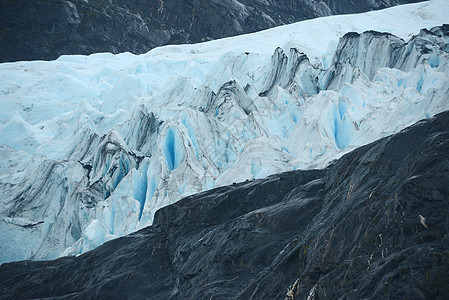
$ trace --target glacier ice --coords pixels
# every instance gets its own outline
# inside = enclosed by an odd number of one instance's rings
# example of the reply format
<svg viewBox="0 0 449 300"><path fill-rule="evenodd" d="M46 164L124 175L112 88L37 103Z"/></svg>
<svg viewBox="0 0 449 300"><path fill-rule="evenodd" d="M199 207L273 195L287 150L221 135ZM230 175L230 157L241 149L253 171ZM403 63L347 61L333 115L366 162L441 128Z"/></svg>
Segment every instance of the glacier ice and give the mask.
<svg viewBox="0 0 449 300"><path fill-rule="evenodd" d="M156 210L189 195L219 186L265 177L271 174L296 169L321 168L354 148L398 131L419 120L449 109L448 25L434 28L448 19L449 3L442 0L433 0L423 3L403 6L357 15L336 16L306 21L257 33L194 45L170 46L155 49L144 55L120 54L97 54L89 56L63 56L56 61L6 63L0 65L0 155L2 162L0 173L0 262L24 259L46 259L83 253L115 237L122 236L151 224Z"/></svg>

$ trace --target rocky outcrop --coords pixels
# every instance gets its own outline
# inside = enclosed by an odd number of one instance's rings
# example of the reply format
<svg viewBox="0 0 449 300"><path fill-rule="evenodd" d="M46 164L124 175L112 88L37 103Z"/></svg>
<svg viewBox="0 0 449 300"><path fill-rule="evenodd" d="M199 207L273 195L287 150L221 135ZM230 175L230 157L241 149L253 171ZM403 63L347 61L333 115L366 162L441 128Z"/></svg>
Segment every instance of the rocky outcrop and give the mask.
<svg viewBox="0 0 449 300"><path fill-rule="evenodd" d="M43 59L51 60L65 54L88 54L100 52L109 52L116 53L128 51L137 54L144 53L155 47L168 44L188 43L220 38L266 29L275 26L333 14L353 13L379 9L399 4L417 2L418 0L361 1L305 0L286 1L272 0L255 1L245 0L214 0L210 1L188 0L48 0L26 0L22 1L7 0L0 2L0 62Z"/></svg>
<svg viewBox="0 0 449 300"><path fill-rule="evenodd" d="M158 211L153 225L131 235L111 241L92 251L77 257L68 257L46 262L22 262L3 264L0 268L0 293L3 298L32 298L79 299L87 297L165 299L334 299L341 298L350 299L375 298L446 299L449 295L448 209L449 147L449 112L444 112L429 120L420 122L395 135L357 149L322 170L288 172L262 179L220 188L192 196Z"/></svg>

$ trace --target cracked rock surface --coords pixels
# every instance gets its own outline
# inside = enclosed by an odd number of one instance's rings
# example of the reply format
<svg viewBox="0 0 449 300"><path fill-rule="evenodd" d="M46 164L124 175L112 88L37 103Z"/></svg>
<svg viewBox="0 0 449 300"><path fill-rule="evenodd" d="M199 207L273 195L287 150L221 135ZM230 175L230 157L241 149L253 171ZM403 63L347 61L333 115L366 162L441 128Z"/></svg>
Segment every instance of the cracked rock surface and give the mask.
<svg viewBox="0 0 449 300"><path fill-rule="evenodd" d="M157 212L153 226L107 243L92 251L77 257L65 257L54 261L38 262L27 261L4 264L0 267L0 293L3 298L42 298L53 297L58 299L94 297L113 298L180 299L259 299L263 298L278 299L362 299L386 298L399 299L446 299L449 295L448 181L449 175L449 112L444 112L428 120L422 121L396 134L357 149L338 160L325 169L282 173L266 178L219 188L188 197Z"/></svg>

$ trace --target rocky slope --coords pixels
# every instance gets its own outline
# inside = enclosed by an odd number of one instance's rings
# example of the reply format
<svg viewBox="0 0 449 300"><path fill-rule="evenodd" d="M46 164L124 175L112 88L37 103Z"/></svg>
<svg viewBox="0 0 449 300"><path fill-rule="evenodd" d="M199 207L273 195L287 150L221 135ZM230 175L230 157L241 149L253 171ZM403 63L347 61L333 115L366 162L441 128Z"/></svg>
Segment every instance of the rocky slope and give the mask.
<svg viewBox="0 0 449 300"><path fill-rule="evenodd" d="M346 0L336 1L296 0L292 1L268 0L251 1L247 0L214 0L210 1L190 0L29 0L18 1L13 0L0 1L0 62L43 59L48 60L55 59L64 54L88 54L100 52L109 52L116 53L128 51L138 54L144 53L157 46L169 44L190 43L242 34L307 19L335 14L352 13L379 9L405 3L419 2L419 0L368 0L358 1Z"/></svg>
<svg viewBox="0 0 449 300"><path fill-rule="evenodd" d="M420 122L396 134L355 150L323 170L297 171L275 175L267 178L220 188L186 198L179 202L158 211L153 225L131 235L111 241L96 249L78 257L68 257L46 262L23 262L3 264L0 268L0 298L28 298L81 299L87 297L153 299L347 299L446 299L449 295L449 200L449 112L444 112L429 120Z"/></svg>

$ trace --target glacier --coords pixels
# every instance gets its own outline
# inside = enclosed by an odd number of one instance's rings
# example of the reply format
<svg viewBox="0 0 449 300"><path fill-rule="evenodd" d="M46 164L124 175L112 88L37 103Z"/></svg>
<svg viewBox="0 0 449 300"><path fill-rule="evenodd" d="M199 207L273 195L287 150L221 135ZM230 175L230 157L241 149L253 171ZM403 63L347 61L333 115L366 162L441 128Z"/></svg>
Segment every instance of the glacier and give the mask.
<svg viewBox="0 0 449 300"><path fill-rule="evenodd" d="M0 156L2 164L0 171L0 263L26 259L50 259L66 255L76 255L93 249L108 240L128 234L152 224L155 211L187 196L216 187L259 178L289 170L322 168L351 150L396 132L418 121L449 109L449 27L443 23L449 20L449 2L442 0L432 0L363 14L335 16L305 21L252 34L192 45L168 46L154 49L144 55L99 53L88 56L63 56L52 62L35 61L0 64Z"/></svg>

